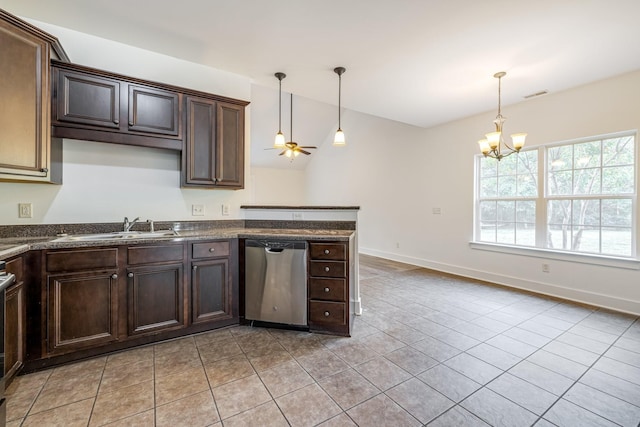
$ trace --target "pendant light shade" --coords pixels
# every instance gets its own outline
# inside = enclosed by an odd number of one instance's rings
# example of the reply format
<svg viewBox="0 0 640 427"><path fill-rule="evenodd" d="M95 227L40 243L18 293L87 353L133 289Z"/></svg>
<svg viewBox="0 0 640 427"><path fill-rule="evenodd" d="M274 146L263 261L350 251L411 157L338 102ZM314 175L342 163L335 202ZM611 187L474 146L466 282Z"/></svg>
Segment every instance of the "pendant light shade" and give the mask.
<svg viewBox="0 0 640 427"><path fill-rule="evenodd" d="M286 140L284 135L281 129L281 123L282 85L282 81L287 75L281 72L276 72L275 76L279 81L279 120L278 131L275 137L274 148L281 148L285 147Z"/></svg>
<svg viewBox="0 0 640 427"><path fill-rule="evenodd" d="M343 67L336 67L333 71L337 74L339 78L338 115L338 128L335 134L333 145L336 146L342 146L346 145L346 141L344 133L341 127L341 75L347 70Z"/></svg>

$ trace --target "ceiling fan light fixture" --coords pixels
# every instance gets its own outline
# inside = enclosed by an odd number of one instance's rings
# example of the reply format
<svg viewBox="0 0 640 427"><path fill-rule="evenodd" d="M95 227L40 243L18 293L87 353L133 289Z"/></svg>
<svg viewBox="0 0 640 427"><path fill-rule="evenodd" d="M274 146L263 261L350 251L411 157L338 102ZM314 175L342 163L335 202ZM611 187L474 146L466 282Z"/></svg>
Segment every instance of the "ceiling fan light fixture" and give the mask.
<svg viewBox="0 0 640 427"><path fill-rule="evenodd" d="M481 153L486 157L490 157L499 161L503 158L508 156L514 153L518 153L524 146L527 133L516 133L511 135L512 141L512 147L503 141L502 135L503 125L505 121L505 117L501 113L501 78L505 76L507 72L498 72L493 75L499 80L498 89L498 114L493 122L495 126L495 131L485 134L485 139L478 141Z"/></svg>
<svg viewBox="0 0 640 427"><path fill-rule="evenodd" d="M274 144L274 148L284 148L286 140L284 135L281 129L281 123L282 89L282 81L287 75L281 72L278 72L274 74L279 81L279 120L278 131L275 137Z"/></svg>
<svg viewBox="0 0 640 427"><path fill-rule="evenodd" d="M341 75L347 70L343 67L334 67L334 72L338 75L339 79L338 108L338 128L335 134L334 139L333 146L346 146L346 139L343 131L341 128Z"/></svg>

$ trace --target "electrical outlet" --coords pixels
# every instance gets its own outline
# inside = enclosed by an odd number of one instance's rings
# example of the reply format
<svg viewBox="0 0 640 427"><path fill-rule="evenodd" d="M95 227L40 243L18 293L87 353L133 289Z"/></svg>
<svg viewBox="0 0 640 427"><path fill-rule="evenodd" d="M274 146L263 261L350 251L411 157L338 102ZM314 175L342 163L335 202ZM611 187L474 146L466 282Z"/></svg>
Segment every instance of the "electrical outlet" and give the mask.
<svg viewBox="0 0 640 427"><path fill-rule="evenodd" d="M549 264L542 264L542 272L546 273L550 273L550 268Z"/></svg>
<svg viewBox="0 0 640 427"><path fill-rule="evenodd" d="M396 248L400 249L398 248L400 248L400 243L398 242L396 242Z"/></svg>
<svg viewBox="0 0 640 427"><path fill-rule="evenodd" d="M305 218L304 217L302 212L294 212L292 215L292 219L297 221L301 221Z"/></svg>
<svg viewBox="0 0 640 427"><path fill-rule="evenodd" d="M192 216L204 216L205 214L205 208L203 204L193 204L192 207Z"/></svg>
<svg viewBox="0 0 640 427"><path fill-rule="evenodd" d="M32 203L19 203L19 218L32 218L33 216L33 208Z"/></svg>
<svg viewBox="0 0 640 427"><path fill-rule="evenodd" d="M442 212L440 207L435 207L433 208L432 209L432 214L436 215L440 215Z"/></svg>
<svg viewBox="0 0 640 427"><path fill-rule="evenodd" d="M230 206L227 204L222 204L222 215L225 216L229 216L230 214Z"/></svg>

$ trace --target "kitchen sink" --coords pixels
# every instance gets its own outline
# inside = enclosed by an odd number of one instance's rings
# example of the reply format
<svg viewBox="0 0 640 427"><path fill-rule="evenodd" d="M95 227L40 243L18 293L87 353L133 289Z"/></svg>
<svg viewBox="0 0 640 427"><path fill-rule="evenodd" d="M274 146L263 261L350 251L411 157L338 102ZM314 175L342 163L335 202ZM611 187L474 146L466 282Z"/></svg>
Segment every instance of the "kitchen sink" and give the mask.
<svg viewBox="0 0 640 427"><path fill-rule="evenodd" d="M162 231L146 232L141 232L135 231L92 234L74 235L64 236L54 240L58 242L63 241L83 241L106 240L144 239L148 239L164 237L178 236L177 232L173 230L160 230Z"/></svg>

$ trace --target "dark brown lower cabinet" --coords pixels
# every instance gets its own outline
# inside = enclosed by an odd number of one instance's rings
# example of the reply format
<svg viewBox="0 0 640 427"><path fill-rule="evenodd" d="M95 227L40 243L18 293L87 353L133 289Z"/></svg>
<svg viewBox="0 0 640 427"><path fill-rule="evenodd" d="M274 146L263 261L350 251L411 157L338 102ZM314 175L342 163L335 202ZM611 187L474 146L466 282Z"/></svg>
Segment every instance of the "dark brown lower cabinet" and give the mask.
<svg viewBox="0 0 640 427"><path fill-rule="evenodd" d="M128 333L130 336L183 327L184 325L182 264L174 264L172 265L165 265L130 268L127 273L128 299Z"/></svg>
<svg viewBox="0 0 640 427"><path fill-rule="evenodd" d="M47 308L47 340L49 353L64 353L89 347L108 343L118 339L117 329L118 307L117 282L118 278L116 270L48 275L46 280Z"/></svg>
<svg viewBox="0 0 640 427"><path fill-rule="evenodd" d="M23 256L19 256L8 261L6 265L6 270L16 275L16 283L5 291L4 324L4 372L5 388L9 385L13 378L22 368L25 356L26 346L26 309L24 275L24 260Z"/></svg>
<svg viewBox="0 0 640 427"><path fill-rule="evenodd" d="M7 380L14 377L19 371L24 361L25 345L25 306L23 282L19 282L7 290L5 296L5 347L4 375Z"/></svg>
<svg viewBox="0 0 640 427"><path fill-rule="evenodd" d="M221 317L231 317L231 284L228 271L229 267L229 262L227 258L221 259L192 262L192 273L191 277L192 295L192 322L196 323L216 320Z"/></svg>

